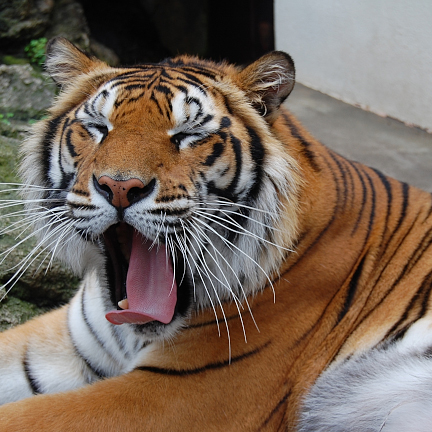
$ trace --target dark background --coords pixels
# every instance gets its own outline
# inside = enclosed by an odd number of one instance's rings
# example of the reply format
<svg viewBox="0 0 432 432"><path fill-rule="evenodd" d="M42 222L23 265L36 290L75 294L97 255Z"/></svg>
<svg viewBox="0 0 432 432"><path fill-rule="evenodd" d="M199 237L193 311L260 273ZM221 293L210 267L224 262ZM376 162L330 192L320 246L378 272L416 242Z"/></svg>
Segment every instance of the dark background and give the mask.
<svg viewBox="0 0 432 432"><path fill-rule="evenodd" d="M104 45L112 49L118 56L121 64L130 64L148 61L158 61L168 56L172 56L182 53L194 54L216 60L226 59L239 64L247 63L274 49L273 16L273 0L124 0L113 2L102 0L79 0L83 7L91 36Z"/></svg>

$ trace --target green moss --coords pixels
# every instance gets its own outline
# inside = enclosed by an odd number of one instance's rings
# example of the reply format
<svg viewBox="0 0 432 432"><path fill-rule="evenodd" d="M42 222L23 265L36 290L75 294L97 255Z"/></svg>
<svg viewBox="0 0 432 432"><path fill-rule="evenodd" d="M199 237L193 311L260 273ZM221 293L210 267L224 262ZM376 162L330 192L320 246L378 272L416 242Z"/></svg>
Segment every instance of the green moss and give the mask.
<svg viewBox="0 0 432 432"><path fill-rule="evenodd" d="M11 297L1 303L0 304L0 331L3 331L23 323L28 320L46 311L45 309L39 308L33 304L19 299L17 298Z"/></svg>
<svg viewBox="0 0 432 432"><path fill-rule="evenodd" d="M10 55L6 55L2 57L2 63L8 65L20 65L27 64L29 63L29 59L21 58Z"/></svg>
<svg viewBox="0 0 432 432"><path fill-rule="evenodd" d="M45 61L45 54L47 39L43 37L38 39L31 40L29 44L25 47L25 51L30 60L31 63L36 65L42 67Z"/></svg>

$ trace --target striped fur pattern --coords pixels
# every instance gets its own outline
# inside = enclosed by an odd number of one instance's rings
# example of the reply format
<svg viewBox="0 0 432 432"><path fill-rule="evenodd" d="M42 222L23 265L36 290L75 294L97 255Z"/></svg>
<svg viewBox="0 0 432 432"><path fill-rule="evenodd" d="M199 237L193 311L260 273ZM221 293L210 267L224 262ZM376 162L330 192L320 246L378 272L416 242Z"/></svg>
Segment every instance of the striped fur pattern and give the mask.
<svg viewBox="0 0 432 432"><path fill-rule="evenodd" d="M48 46L48 70L63 90L46 120L36 125L30 138L24 144L21 170L27 218L42 247L83 275L82 285L70 304L0 335L0 425L7 431L144 431L392 431L429 430L431 398L432 299L432 195L389 178L378 171L347 160L318 143L281 105L294 85L294 66L289 56L275 51L243 69L182 56L159 64L113 69L81 52L62 38ZM132 232L138 232L149 250L163 251L170 262L178 299L169 322L111 324L105 317L121 298L118 286L126 276L120 264L133 268ZM117 192L116 184L133 184L127 193Z"/></svg>

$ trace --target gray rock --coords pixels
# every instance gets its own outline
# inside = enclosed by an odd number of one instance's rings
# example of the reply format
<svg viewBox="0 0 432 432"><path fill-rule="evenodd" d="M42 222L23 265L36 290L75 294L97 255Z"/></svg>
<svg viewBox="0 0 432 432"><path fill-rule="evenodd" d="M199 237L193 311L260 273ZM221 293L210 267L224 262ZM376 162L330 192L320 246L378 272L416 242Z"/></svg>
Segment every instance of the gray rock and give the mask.
<svg viewBox="0 0 432 432"><path fill-rule="evenodd" d="M3 0L0 4L0 46L16 45L25 43L32 39L41 37L48 26L51 12L54 6L54 0Z"/></svg>
<svg viewBox="0 0 432 432"><path fill-rule="evenodd" d="M58 36L64 37L80 47L82 50L88 51L90 47L90 32L84 13L82 5L74 0L56 0L55 3L52 14L51 23L45 35L48 39Z"/></svg>
<svg viewBox="0 0 432 432"><path fill-rule="evenodd" d="M36 72L29 64L25 65L0 65L0 108L3 113L9 112L14 113L14 119L21 119L40 118L51 104L57 87L47 75Z"/></svg>

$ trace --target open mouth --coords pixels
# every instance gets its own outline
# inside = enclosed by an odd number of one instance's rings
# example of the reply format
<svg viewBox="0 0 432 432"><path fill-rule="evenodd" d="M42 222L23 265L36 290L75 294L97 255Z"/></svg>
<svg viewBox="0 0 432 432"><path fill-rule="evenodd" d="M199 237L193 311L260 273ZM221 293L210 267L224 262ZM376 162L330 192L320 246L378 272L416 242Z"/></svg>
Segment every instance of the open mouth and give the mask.
<svg viewBox="0 0 432 432"><path fill-rule="evenodd" d="M117 310L109 311L106 315L106 319L113 324L144 324L155 321L167 324L171 322L175 314L178 298L178 288L171 257L164 244L159 247L126 223L119 223L109 228L104 234L104 240L109 259L107 271L111 292L111 298L114 304L118 305Z"/></svg>

